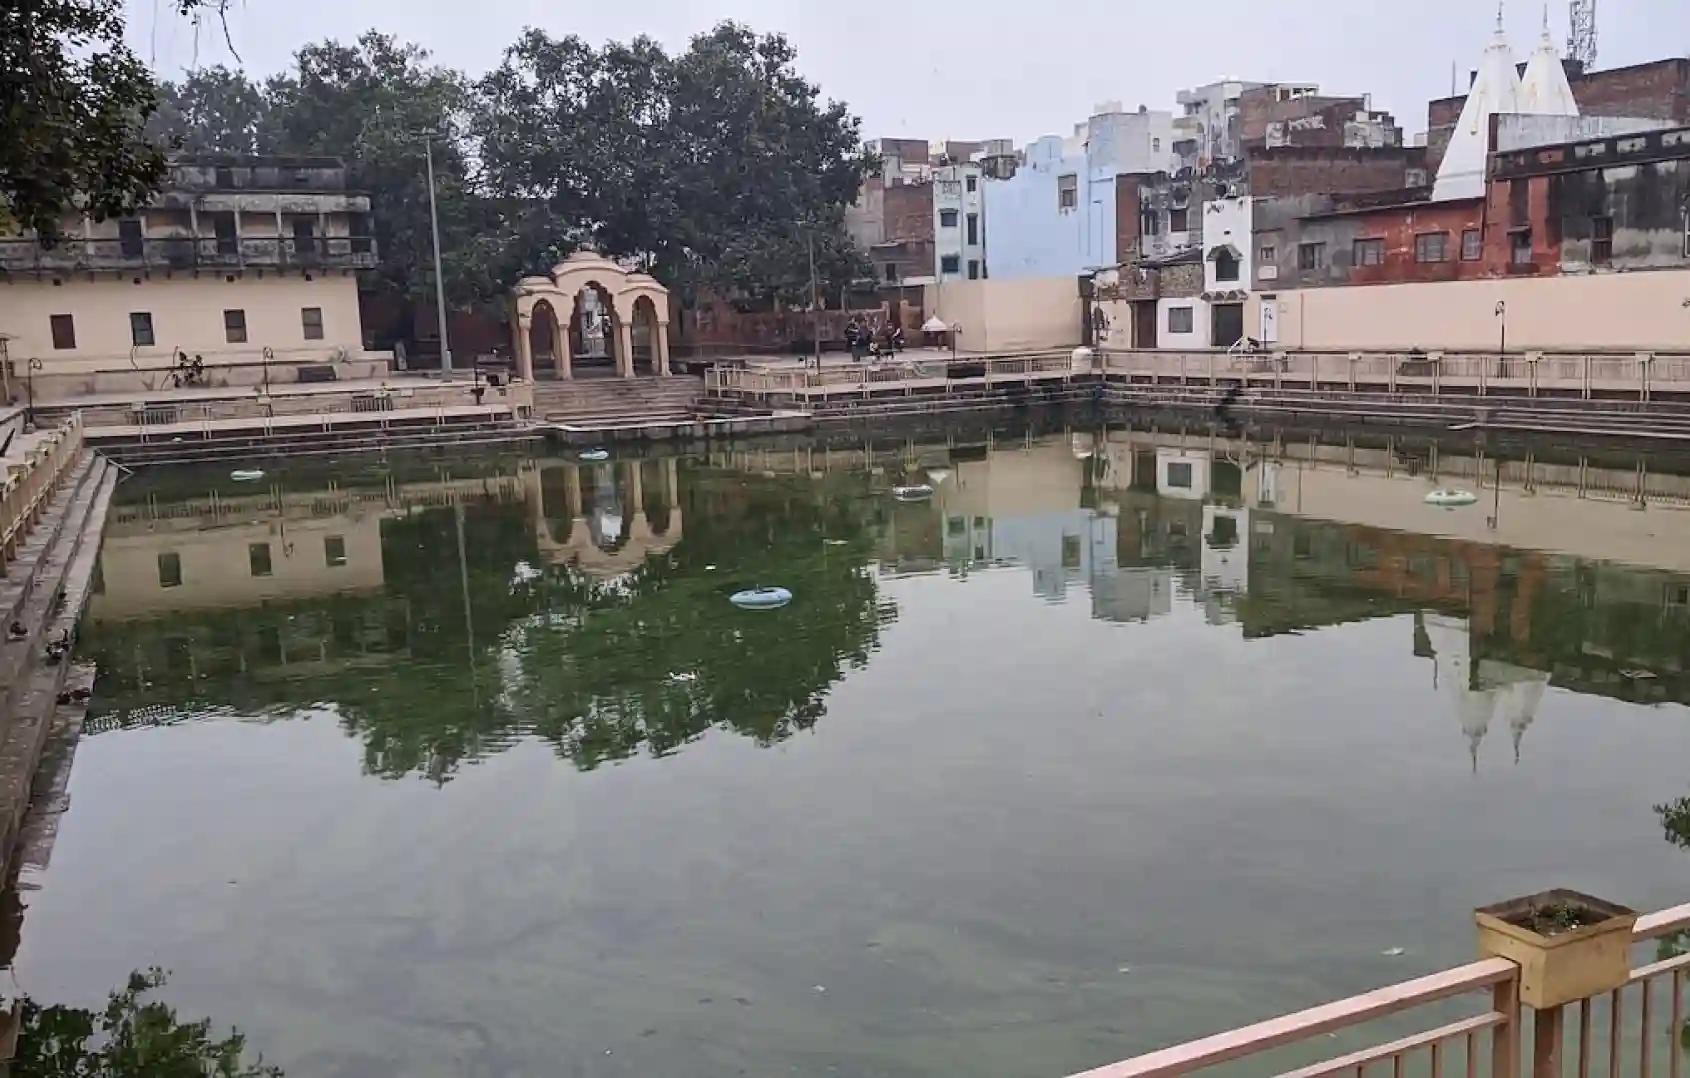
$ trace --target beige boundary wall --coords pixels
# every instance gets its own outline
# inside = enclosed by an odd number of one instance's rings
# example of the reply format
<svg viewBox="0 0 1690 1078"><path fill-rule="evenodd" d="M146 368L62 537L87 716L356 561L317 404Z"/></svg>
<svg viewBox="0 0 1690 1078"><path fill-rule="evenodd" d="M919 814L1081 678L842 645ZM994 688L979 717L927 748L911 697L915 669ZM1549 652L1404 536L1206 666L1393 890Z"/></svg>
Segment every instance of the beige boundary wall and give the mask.
<svg viewBox="0 0 1690 1078"><path fill-rule="evenodd" d="M1077 277L1044 277L1000 280L947 281L942 285L927 285L924 289L924 307L928 317L936 314L948 324L960 324L962 328L956 344L960 350L972 352L999 352L1077 346L1081 341L1083 315Z"/></svg>
<svg viewBox="0 0 1690 1078"><path fill-rule="evenodd" d="M1635 350L1690 351L1690 271L1663 270L1630 273L1384 285L1363 285L1257 293L1246 305L1246 334L1261 337L1261 307L1270 301L1278 305L1278 346L1284 348L1381 350L1422 349L1497 349L1501 343L1504 318L1496 314L1498 302L1505 304L1506 342L1509 351L1538 349L1568 351Z"/></svg>

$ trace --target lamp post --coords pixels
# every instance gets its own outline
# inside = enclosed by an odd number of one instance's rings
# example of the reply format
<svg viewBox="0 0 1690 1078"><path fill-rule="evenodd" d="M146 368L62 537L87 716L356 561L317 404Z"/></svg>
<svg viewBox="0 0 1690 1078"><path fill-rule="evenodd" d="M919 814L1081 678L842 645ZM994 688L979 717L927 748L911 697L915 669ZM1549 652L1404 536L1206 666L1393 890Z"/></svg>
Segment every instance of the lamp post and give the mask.
<svg viewBox="0 0 1690 1078"><path fill-rule="evenodd" d="M452 370L452 359L449 340L442 268L441 247L432 156L432 143L436 133L426 132L423 136L424 142L436 287L437 311L441 351L442 377L450 376Z"/></svg>
<svg viewBox="0 0 1690 1078"><path fill-rule="evenodd" d="M1506 353L1506 302L1499 300L1496 304L1494 310L1495 316L1499 319L1500 329L1500 342L1499 353Z"/></svg>

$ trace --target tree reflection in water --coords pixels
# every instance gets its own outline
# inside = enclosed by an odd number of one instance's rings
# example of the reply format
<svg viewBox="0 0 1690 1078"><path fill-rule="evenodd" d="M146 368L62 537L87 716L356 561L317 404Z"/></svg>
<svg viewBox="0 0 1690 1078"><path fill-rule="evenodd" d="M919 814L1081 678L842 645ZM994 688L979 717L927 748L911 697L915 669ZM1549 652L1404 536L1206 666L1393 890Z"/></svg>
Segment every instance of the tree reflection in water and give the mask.
<svg viewBox="0 0 1690 1078"><path fill-rule="evenodd" d="M18 1003L20 1022L18 1053L8 1072L20 1078L252 1078L280 1078L284 1071L259 1060L247 1062L245 1038L235 1029L219 1039L213 1035L211 1020L181 1021L171 1006L147 996L164 985L168 974L155 968L132 973L125 987L111 993L104 1009L94 1010L57 1005L43 1006L25 995Z"/></svg>
<svg viewBox="0 0 1690 1078"><path fill-rule="evenodd" d="M848 666L865 662L892 610L878 606L869 561L871 520L862 480L759 479L702 468L688 469L672 509L648 479L637 507L656 532L685 521L684 533L623 573L591 573L568 559L549 565L535 530L568 531L520 501L496 498L392 513L380 521L380 590L126 620L94 620L84 639L102 673L89 730L218 714L287 718L311 708L331 708L364 748L366 770L388 778L417 774L445 782L461 763L501 751L522 736L541 736L583 770L639 752L668 753L718 726L769 744L811 726L825 713L824 695ZM772 582L793 588L799 599L777 614L750 613L731 607L726 597L739 588ZM587 510L596 519L628 511L606 468L599 471Z"/></svg>

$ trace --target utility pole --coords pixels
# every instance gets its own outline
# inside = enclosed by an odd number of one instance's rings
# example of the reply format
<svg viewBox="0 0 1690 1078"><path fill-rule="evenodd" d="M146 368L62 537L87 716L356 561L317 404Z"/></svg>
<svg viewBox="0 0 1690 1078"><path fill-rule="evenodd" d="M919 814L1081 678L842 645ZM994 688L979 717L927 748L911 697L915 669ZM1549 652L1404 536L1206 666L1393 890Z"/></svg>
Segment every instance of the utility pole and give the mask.
<svg viewBox="0 0 1690 1078"><path fill-rule="evenodd" d="M816 368L820 370L822 365L821 334L819 319L819 297L814 252L814 231L813 227L806 230L807 253L811 287L812 327Z"/></svg>
<svg viewBox="0 0 1690 1078"><path fill-rule="evenodd" d="M447 324L447 316L442 268L441 250L432 153L433 134L425 133L425 151L437 298L437 312L440 339L442 372L443 377L450 375L453 369Z"/></svg>

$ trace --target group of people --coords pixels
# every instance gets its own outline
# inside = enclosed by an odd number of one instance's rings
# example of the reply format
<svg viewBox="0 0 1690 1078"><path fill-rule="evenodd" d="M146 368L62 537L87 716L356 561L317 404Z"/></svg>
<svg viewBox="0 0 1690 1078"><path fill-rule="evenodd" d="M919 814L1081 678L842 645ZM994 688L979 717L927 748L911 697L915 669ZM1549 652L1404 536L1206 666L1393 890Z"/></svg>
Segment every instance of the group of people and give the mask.
<svg viewBox="0 0 1690 1078"><path fill-rule="evenodd" d="M860 361L867 355L877 358L893 355L905 348L905 335L901 324L866 323L858 317L852 316L845 328L845 339L854 360Z"/></svg>

